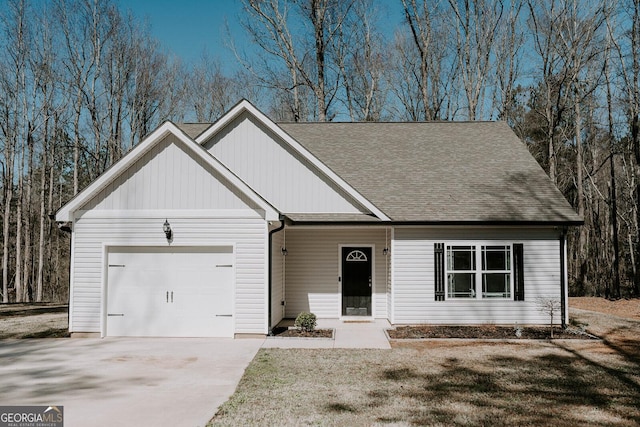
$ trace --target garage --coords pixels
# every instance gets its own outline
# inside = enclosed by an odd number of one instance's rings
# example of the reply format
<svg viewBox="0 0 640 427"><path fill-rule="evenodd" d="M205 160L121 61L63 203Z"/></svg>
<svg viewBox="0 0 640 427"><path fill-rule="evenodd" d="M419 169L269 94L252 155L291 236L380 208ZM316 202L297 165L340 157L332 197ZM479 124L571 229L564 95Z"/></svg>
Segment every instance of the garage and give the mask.
<svg viewBox="0 0 640 427"><path fill-rule="evenodd" d="M106 306L106 336L161 337L234 337L233 303L234 283L234 255L232 246L212 247L110 247L107 254L108 264Z"/></svg>

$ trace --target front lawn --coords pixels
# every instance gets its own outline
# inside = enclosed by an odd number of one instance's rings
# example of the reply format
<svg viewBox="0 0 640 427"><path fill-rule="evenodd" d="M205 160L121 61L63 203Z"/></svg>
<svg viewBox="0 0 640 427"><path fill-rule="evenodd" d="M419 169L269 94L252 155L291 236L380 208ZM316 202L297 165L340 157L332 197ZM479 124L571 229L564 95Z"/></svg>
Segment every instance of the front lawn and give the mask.
<svg viewBox="0 0 640 427"><path fill-rule="evenodd" d="M603 343L583 342L579 345L572 343L461 343L413 348L396 348L392 350L342 350L262 349L248 368L235 394L220 409L210 425L386 425L601 425L640 425L640 365L610 351Z"/></svg>
<svg viewBox="0 0 640 427"><path fill-rule="evenodd" d="M603 341L570 340L507 342L452 341L446 340L394 344L393 350L301 349L261 349L249 366L235 393L219 410L209 425L346 426L369 426L374 425L485 426L565 426L569 425L594 426L640 426L640 322L586 312L580 320L602 337Z"/></svg>

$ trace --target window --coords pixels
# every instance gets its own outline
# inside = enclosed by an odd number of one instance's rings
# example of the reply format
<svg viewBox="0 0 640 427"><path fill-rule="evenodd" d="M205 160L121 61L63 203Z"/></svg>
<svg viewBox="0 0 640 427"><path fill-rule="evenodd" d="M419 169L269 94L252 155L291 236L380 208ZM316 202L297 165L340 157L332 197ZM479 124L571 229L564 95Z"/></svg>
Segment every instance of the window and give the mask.
<svg viewBox="0 0 640 427"><path fill-rule="evenodd" d="M448 298L473 298L476 294L476 252L474 246L447 246L447 294Z"/></svg>
<svg viewBox="0 0 640 427"><path fill-rule="evenodd" d="M499 244L489 245L481 244L451 245L436 244L434 248L435 252L435 265L436 276L444 272L443 279L446 274L446 299L468 298L466 299L511 299L514 293L514 273L512 269L512 247L519 249L519 259L521 264L521 245ZM443 281L436 277L436 300L445 300L438 288ZM524 299L524 293L520 294L518 289L524 289L521 282L515 292L519 294L516 300ZM445 257L438 255L438 249L445 245L446 253ZM516 279L521 280L521 266L517 272ZM442 267L443 258L447 259Z"/></svg>
<svg viewBox="0 0 640 427"><path fill-rule="evenodd" d="M509 246L482 246L482 298L511 298L511 252Z"/></svg>

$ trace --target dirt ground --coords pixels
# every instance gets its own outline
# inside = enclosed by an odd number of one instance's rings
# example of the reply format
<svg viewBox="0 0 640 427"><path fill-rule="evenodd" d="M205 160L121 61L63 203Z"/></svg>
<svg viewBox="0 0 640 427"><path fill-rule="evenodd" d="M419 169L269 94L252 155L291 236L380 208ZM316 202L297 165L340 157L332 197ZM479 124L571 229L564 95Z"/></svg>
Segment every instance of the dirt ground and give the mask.
<svg viewBox="0 0 640 427"><path fill-rule="evenodd" d="M67 305L55 304L0 304L0 339L41 338L56 338L68 336L68 309Z"/></svg>
<svg viewBox="0 0 640 427"><path fill-rule="evenodd" d="M569 297L569 307L584 310L589 310L637 320L640 320L640 298L630 299L622 299L614 301L608 300L604 298L594 297Z"/></svg>

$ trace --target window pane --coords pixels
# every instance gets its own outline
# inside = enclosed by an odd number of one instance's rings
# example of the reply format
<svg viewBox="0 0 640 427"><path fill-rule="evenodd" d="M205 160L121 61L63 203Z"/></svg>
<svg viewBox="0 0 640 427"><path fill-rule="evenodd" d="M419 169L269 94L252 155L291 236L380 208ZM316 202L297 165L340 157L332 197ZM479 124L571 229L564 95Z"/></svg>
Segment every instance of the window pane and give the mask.
<svg viewBox="0 0 640 427"><path fill-rule="evenodd" d="M483 291L482 298L510 298L510 273L483 273Z"/></svg>
<svg viewBox="0 0 640 427"><path fill-rule="evenodd" d="M447 275L448 287L448 298L474 298L476 294L475 289L476 288L475 281L476 277L475 273L450 273Z"/></svg>
<svg viewBox="0 0 640 427"><path fill-rule="evenodd" d="M466 271L475 270L475 247L469 246L452 246L448 248L448 270Z"/></svg>
<svg viewBox="0 0 640 427"><path fill-rule="evenodd" d="M509 246L482 246L482 256L483 270L494 270L502 271L510 269L510 253Z"/></svg>

